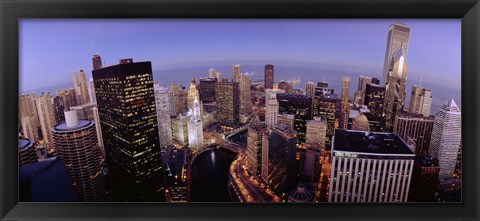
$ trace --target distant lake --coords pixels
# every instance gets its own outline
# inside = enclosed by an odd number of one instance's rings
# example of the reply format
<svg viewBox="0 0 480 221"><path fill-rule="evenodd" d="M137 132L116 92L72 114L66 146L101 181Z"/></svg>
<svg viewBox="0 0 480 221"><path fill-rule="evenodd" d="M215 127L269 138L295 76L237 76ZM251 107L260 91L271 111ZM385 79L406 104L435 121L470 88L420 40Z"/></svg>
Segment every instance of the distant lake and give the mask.
<svg viewBox="0 0 480 221"><path fill-rule="evenodd" d="M340 94L342 77L346 75L351 78L350 89L350 97L353 97L353 93L358 89L358 79L361 75L373 77L383 80L379 73L371 73L325 69L310 67L300 67L275 65L275 83L284 80L292 80L295 76L301 80L300 84L293 86L296 88L305 88L306 81L312 81L316 82L324 80L328 82L330 87L334 88L335 92ZM167 70L161 69L157 70L153 70L154 80L160 83L160 85L167 87L172 83L181 84L187 87L191 81L193 75L197 80L202 77L208 77L208 70L212 67L222 72L224 77L231 79L232 75L231 65L222 65L220 66L205 66L182 68ZM431 90L433 98L431 110L431 114L435 114L438 110L449 98L453 98L461 109L461 90L442 85L438 85L433 82L423 82L422 86ZM252 80L262 80L264 77L264 65L242 65L241 68L242 73L247 72ZM34 90L39 96L42 91L54 93L55 95L58 88L68 88L73 87L73 82ZM408 107L412 85L419 83L415 81L409 81L407 78L407 99L406 104ZM25 93L31 93L31 91L22 91Z"/></svg>

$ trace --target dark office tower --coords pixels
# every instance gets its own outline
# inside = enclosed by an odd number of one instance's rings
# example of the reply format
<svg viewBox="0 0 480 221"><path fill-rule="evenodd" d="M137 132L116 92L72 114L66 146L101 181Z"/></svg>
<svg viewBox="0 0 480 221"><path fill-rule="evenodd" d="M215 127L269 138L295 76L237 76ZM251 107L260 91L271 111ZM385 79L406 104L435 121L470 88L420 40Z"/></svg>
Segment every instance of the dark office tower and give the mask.
<svg viewBox="0 0 480 221"><path fill-rule="evenodd" d="M96 55L96 54L92 56L93 70L97 70L103 68L102 61L100 55Z"/></svg>
<svg viewBox="0 0 480 221"><path fill-rule="evenodd" d="M342 92L341 97L342 95L341 106L341 110L339 126L340 129L347 129L348 125L349 114L350 112L349 98L350 78L346 76L344 76L342 80Z"/></svg>
<svg viewBox="0 0 480 221"><path fill-rule="evenodd" d="M278 83L278 88L285 91L285 93L289 94L293 92L293 86L291 82L286 81L282 81Z"/></svg>
<svg viewBox="0 0 480 221"><path fill-rule="evenodd" d="M314 116L319 116L327 121L327 126L325 144L325 149L330 151L331 147L332 141L336 127L336 119L340 112L341 100L337 94L325 94L318 96L318 104L317 115Z"/></svg>
<svg viewBox="0 0 480 221"><path fill-rule="evenodd" d="M100 202L106 200L107 193L105 179L103 173L101 154L98 144L95 122L88 120L78 120L77 115L75 111L67 111L65 114L65 123L59 124L52 128L53 138L58 151L58 155L64 162L65 168L71 180L75 191L81 200L85 202Z"/></svg>
<svg viewBox="0 0 480 221"><path fill-rule="evenodd" d="M200 99L203 103L208 103L215 102L215 84L217 83L217 79L215 78L201 78L199 84L198 88Z"/></svg>
<svg viewBox="0 0 480 221"><path fill-rule="evenodd" d="M414 161L414 165L412 173L412 179L410 187L409 198L409 202L434 202L436 193L438 188L437 184L439 176L440 169L438 159L427 156L416 156Z"/></svg>
<svg viewBox="0 0 480 221"><path fill-rule="evenodd" d="M395 119L396 113L403 110L406 94L406 87L407 69L408 69L406 53L404 48L400 47L393 55L390 65L391 68L389 74L385 92L384 109L383 113L385 118L385 129L388 131L393 131L393 126Z"/></svg>
<svg viewBox="0 0 480 221"><path fill-rule="evenodd" d="M270 64L266 64L268 65L265 65L265 89L273 89L274 79L274 65Z"/></svg>
<svg viewBox="0 0 480 221"><path fill-rule="evenodd" d="M321 150L314 146L310 146L310 144L307 144L307 149L299 149L300 155L300 162L298 171L300 175L300 180L304 182L311 183L318 183L320 177L321 171L321 163L320 165L321 157Z"/></svg>
<svg viewBox="0 0 480 221"><path fill-rule="evenodd" d="M319 112L320 98L323 94L332 94L334 93L334 89L328 87L328 83L324 81L320 82L317 82L317 85L314 90L313 104L313 108L312 113L313 111L313 116L319 116Z"/></svg>
<svg viewBox="0 0 480 221"><path fill-rule="evenodd" d="M296 150L297 136L295 131L289 129L286 125L281 124L274 127L268 138L268 156L269 162L268 183L273 190L278 196L288 192L294 188L295 188L296 171L295 167L296 161Z"/></svg>
<svg viewBox="0 0 480 221"><path fill-rule="evenodd" d="M306 139L307 121L312 119L312 98L306 95L292 94L277 94L276 97L278 101L279 107L279 114L289 114L294 115L295 120L295 124L294 126L297 133L298 139L298 143L301 144L305 143Z"/></svg>
<svg viewBox="0 0 480 221"><path fill-rule="evenodd" d="M405 112L397 113L393 132L397 134L405 140L413 140L415 143L415 154L418 156L427 156L428 152L434 121L435 120L434 116L424 117L424 115Z"/></svg>
<svg viewBox="0 0 480 221"><path fill-rule="evenodd" d="M370 130L376 132L384 132L384 119L382 115L383 107L384 103L385 88L377 84L371 84L367 84L365 91L365 96L364 105L368 106L369 112L365 113L365 114L369 121L370 125Z"/></svg>
<svg viewBox="0 0 480 221"><path fill-rule="evenodd" d="M377 78L372 78L371 83L375 84L380 85L380 80Z"/></svg>
<svg viewBox="0 0 480 221"><path fill-rule="evenodd" d="M255 116L250 122L248 127L247 138L247 148L246 152L248 163L248 168L252 174L261 175L262 157L262 138L266 131L266 127L264 123L260 121L258 116Z"/></svg>
<svg viewBox="0 0 480 221"><path fill-rule="evenodd" d="M400 49L403 48L406 56L408 54L410 34L410 27L400 23L390 24L388 33L386 50L384 62L384 68L383 73L382 86L384 86L388 83L389 77L389 73L392 68L391 65L391 61L394 56L395 52Z"/></svg>
<svg viewBox="0 0 480 221"><path fill-rule="evenodd" d="M221 125L231 127L235 127L239 122L239 106L240 108L239 101L240 101L239 84L236 82L232 82L224 81L222 82L217 82L216 84L215 93L217 109L217 113L215 116L217 120Z"/></svg>
<svg viewBox="0 0 480 221"><path fill-rule="evenodd" d="M37 161L37 156L34 144L31 140L27 139L19 139L18 144L18 154L19 156L18 160L19 166L36 163L38 160Z"/></svg>
<svg viewBox="0 0 480 221"><path fill-rule="evenodd" d="M60 124L65 122L65 118L64 113L65 109L64 100L61 96L55 96L53 99L55 116L56 124Z"/></svg>
<svg viewBox="0 0 480 221"><path fill-rule="evenodd" d="M102 132L106 154L106 163L109 170L107 182L112 190L114 200L119 201L165 201L164 172L160 150L156 114L156 109L151 62L132 62L128 63L115 65L92 71L97 99Z"/></svg>

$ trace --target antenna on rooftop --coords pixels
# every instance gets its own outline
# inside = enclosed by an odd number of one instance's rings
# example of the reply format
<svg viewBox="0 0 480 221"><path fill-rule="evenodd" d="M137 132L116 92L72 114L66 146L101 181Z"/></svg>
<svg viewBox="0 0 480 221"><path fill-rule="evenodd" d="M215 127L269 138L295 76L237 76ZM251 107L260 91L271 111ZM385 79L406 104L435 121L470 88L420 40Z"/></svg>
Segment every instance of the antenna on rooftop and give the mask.
<svg viewBox="0 0 480 221"><path fill-rule="evenodd" d="M423 79L424 70L425 56L423 57L424 59L423 58L422 68L420 82L419 86L422 87L422 83Z"/></svg>

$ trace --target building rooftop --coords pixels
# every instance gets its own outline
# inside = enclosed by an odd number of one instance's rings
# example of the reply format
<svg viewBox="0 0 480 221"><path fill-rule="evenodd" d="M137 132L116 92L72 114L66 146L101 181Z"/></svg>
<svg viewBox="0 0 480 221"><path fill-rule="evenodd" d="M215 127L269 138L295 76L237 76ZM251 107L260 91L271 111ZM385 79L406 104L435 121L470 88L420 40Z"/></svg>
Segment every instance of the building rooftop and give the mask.
<svg viewBox="0 0 480 221"><path fill-rule="evenodd" d="M334 142L334 151L340 151L361 153L374 154L382 154L393 155L397 154L408 155L414 156L414 154L409 148L405 142L396 134L390 133L374 132L370 132L350 130L342 130L338 129L335 131Z"/></svg>
<svg viewBox="0 0 480 221"><path fill-rule="evenodd" d="M79 199L73 188L71 181L65 169L63 160L56 158L51 158L40 162L19 167L19 201L24 202L77 202Z"/></svg>
<svg viewBox="0 0 480 221"><path fill-rule="evenodd" d="M71 131L78 130L85 127L90 125L93 124L93 121L87 120L78 120L78 124L74 126L70 127L65 123L64 123L54 126L54 130L59 131Z"/></svg>
<svg viewBox="0 0 480 221"><path fill-rule="evenodd" d="M27 149L28 148L34 145L33 144L29 139L19 139L18 144L18 148L21 150Z"/></svg>

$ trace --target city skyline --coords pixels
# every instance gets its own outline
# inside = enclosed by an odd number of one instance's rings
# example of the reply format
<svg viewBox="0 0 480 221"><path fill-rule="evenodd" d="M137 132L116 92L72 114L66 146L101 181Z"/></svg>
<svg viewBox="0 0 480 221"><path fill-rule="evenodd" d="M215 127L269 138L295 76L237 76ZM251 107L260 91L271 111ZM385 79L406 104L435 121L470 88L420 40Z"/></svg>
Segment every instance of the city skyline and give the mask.
<svg viewBox="0 0 480 221"><path fill-rule="evenodd" d="M74 71L84 70L89 78L93 68L91 62L92 55L98 53L106 66L115 64L122 58L131 57L137 60L151 61L154 74L160 70L200 66L212 66L238 64L266 64L271 63L277 66L300 66L322 68L335 68L340 71L358 70L368 75L381 76L387 35L386 29L391 23L400 22L408 24L412 29L409 54L409 80L418 84L423 71L423 82L432 81L446 83L455 88L460 88L460 20L381 19L337 20L320 19L316 20L268 20L202 19L194 20L184 19L130 20L33 20L24 19L20 23L20 91L28 91L53 86L48 80L54 78L58 82L69 82ZM37 74L42 72L42 78L36 78ZM49 51L49 56L44 56L45 51Z"/></svg>
<svg viewBox="0 0 480 221"><path fill-rule="evenodd" d="M250 27L243 26L254 20L169 20L169 24L158 24L166 20L135 20L115 22L110 20L110 30L91 31L115 42L123 39L118 48L108 49L107 58L92 45L91 55L71 53L84 56L79 59L52 51L35 61L29 60L33 53L23 54L27 67L50 66L52 71L40 74L44 79L66 66L80 63L88 56L91 64L67 74L70 83L60 84L64 75L53 77L57 84L32 93L19 95L19 153L21 157L22 201L52 201L59 196L65 201L175 202L461 202L462 158L460 88L456 82L461 76L458 55L448 47L461 44L458 39L436 39L417 46L418 40L438 35L451 37L456 30L442 23L430 23L444 29L426 28L428 33L413 40L415 30L426 31L416 24L393 22L377 27L387 33L386 47L380 50L381 41L375 38L378 20L300 20L259 20ZM48 196L36 191L26 191L39 176L56 191ZM47 162L60 165L39 175L33 172ZM214 27L223 25L226 35L202 35ZM426 55L411 52L426 50L436 58L434 65L424 63ZM375 65L365 61L376 60L377 50L384 52L379 62L384 66L375 71ZM81 34L64 40L81 47ZM161 40L164 50L158 50L157 39L178 36L172 41ZM158 56L175 50L170 57L154 64ZM254 37L234 35L246 27ZM56 171L63 174L61 180L46 179ZM176 29L155 37L168 26L177 24ZM421 72L415 72L415 62L422 61ZM154 68L164 71L162 76L154 75ZM38 52L40 46L22 45ZM26 76L29 81L41 83L36 77ZM70 29L84 22L73 20ZM111 61L112 54L123 54L115 61ZM423 74L438 69L432 77ZM33 148L38 157L30 160ZM259 56L243 58L250 53Z"/></svg>

